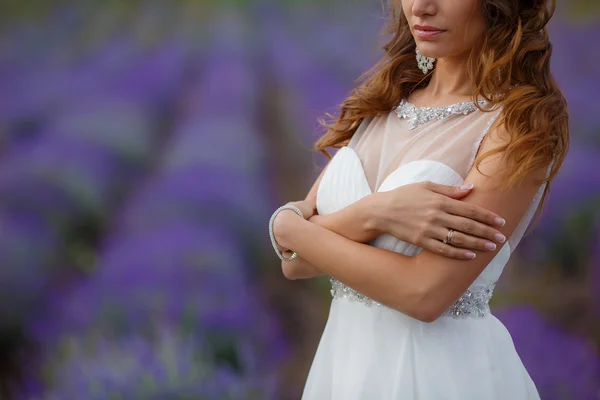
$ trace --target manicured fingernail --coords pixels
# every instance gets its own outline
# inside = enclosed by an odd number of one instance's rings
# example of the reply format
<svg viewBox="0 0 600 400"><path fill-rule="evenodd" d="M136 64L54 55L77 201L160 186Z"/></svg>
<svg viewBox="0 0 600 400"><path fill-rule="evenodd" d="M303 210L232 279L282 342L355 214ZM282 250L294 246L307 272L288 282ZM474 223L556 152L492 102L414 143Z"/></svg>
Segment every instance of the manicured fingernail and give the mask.
<svg viewBox="0 0 600 400"><path fill-rule="evenodd" d="M506 239L507 238L503 235L499 233L495 233L494 236L495 240L499 242L500 243L504 243Z"/></svg>
<svg viewBox="0 0 600 400"><path fill-rule="evenodd" d="M462 191L466 191L469 190L473 188L473 184L466 184L461 186L460 187L459 189Z"/></svg>
<svg viewBox="0 0 600 400"><path fill-rule="evenodd" d="M465 256L470 259L474 259L476 256L476 254L472 252L465 252Z"/></svg>
<svg viewBox="0 0 600 400"><path fill-rule="evenodd" d="M496 219L495 217L495 223L500 226L504 226L506 222L503 218L501 218L497 217Z"/></svg>
<svg viewBox="0 0 600 400"><path fill-rule="evenodd" d="M495 243L490 242L486 242L484 246L487 249L492 251L496 249L496 247L497 247Z"/></svg>

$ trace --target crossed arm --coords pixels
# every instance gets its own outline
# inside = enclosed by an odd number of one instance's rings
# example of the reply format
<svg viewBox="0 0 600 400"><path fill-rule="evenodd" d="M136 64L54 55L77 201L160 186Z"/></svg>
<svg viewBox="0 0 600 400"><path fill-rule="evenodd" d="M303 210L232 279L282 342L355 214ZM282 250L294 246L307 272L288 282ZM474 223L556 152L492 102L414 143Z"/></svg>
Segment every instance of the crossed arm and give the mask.
<svg viewBox="0 0 600 400"><path fill-rule="evenodd" d="M309 218L308 221L348 239L360 243L365 243L375 238L379 233L375 228L371 215L359 212L366 209L363 206L367 198L363 198L347 207L331 214L325 215L320 215L316 214ZM327 274L327 273L310 263L303 257L297 257L291 262L282 262L282 273L289 279L307 279ZM316 180L308 194L305 201L311 204L315 204L317 192L320 182L326 169L324 169ZM286 257L290 257L292 253L291 251L284 252Z"/></svg>
<svg viewBox="0 0 600 400"><path fill-rule="evenodd" d="M289 211L282 211L275 222L275 234L277 242L282 246L296 251L311 273L328 274L372 299L420 320L430 322L438 318L470 285L495 256L502 246L493 251L476 251L476 258L472 260L456 260L425 250L415 257L410 257L355 241L317 224L306 220ZM517 186L502 192L492 189L499 171L505 168L502 154L487 158L480 166L481 172L474 168L467 176L465 183L472 183L477 189L462 201L489 209L505 217L506 223L500 230L508 238L528 208L544 176L545 168L532 173ZM376 193L354 204L353 214L367 217L337 218L338 223L346 224L345 229L355 232L368 231L370 213L377 208L378 198L384 193ZM491 131L479 150L485 152L503 144L500 136Z"/></svg>

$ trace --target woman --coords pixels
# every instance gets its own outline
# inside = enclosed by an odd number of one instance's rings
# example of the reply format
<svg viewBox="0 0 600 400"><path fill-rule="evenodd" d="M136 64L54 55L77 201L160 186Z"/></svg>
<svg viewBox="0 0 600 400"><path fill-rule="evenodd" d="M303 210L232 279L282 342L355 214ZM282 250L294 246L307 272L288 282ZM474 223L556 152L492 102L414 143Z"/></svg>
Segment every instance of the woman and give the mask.
<svg viewBox="0 0 600 400"><path fill-rule="evenodd" d="M488 304L494 285L547 192L565 157L569 142L567 105L549 70L551 47L545 27L556 7L541 0L397 0L390 3L392 39L384 46L385 56L342 104L340 115L316 145L316 149L339 148L305 199L275 211L270 226L275 249L281 252L283 273L292 280L326 274L331 276L333 298L329 317L304 389L303 400L493 399L504 400L539 399L538 391L521 362L507 329L490 313Z"/></svg>

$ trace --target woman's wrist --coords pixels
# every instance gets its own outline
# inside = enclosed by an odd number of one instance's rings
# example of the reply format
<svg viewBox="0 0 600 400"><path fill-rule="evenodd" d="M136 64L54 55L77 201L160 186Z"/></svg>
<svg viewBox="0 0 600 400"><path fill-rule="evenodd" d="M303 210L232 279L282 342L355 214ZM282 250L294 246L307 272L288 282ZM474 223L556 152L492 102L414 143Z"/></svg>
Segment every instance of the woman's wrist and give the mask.
<svg viewBox="0 0 600 400"><path fill-rule="evenodd" d="M374 193L362 199L362 204L361 211L364 219L365 229L368 231L375 232L380 234L385 232L386 220L385 215L385 193Z"/></svg>
<svg viewBox="0 0 600 400"><path fill-rule="evenodd" d="M293 252L293 248L291 248L290 243L290 237L293 230L293 224L300 222L305 220L297 214L291 210L282 210L277 216L273 224L273 229L275 240L279 246Z"/></svg>

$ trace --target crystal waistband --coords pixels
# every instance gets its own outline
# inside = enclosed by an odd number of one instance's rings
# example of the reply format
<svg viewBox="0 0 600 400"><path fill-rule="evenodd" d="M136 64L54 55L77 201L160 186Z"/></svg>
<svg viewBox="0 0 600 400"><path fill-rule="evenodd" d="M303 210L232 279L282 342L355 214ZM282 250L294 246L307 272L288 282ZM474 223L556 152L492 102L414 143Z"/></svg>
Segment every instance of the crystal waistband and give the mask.
<svg viewBox="0 0 600 400"><path fill-rule="evenodd" d="M447 310L442 315L456 318L465 318L469 317L476 318L481 318L490 313L489 301L492 296L495 284L487 285L475 285L466 290L455 303ZM375 301L349 287L336 279L330 278L332 286L331 293L333 298L343 298L370 306L381 306L382 304Z"/></svg>

